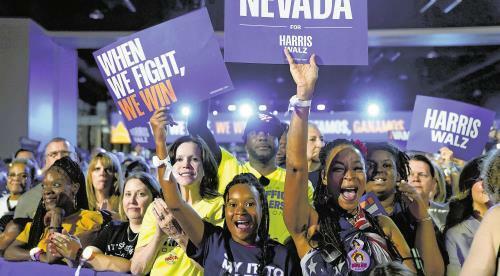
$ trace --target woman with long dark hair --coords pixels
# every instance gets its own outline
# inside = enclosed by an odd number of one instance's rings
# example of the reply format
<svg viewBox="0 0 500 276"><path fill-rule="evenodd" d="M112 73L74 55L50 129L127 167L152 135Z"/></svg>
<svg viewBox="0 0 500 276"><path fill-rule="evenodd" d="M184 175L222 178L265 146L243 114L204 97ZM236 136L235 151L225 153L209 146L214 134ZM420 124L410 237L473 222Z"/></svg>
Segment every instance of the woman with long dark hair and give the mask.
<svg viewBox="0 0 500 276"><path fill-rule="evenodd" d="M314 207L309 205L307 198L308 169L306 155L307 127L310 103L317 78L318 71L313 54L309 64L295 64L289 53L285 50L290 66L290 70L297 86L297 94L290 100L293 108L287 143L287 171L286 175L284 217L286 225L292 237L301 261L303 275L368 275L369 271L378 264L395 260L404 261L405 265L414 269L411 259L407 259L411 254L404 238L390 218L384 216L372 217L359 206L359 200L365 190L366 180L365 162L362 153L362 147L346 140L336 140L327 144L320 153L321 167L320 180L315 191Z"/></svg>
<svg viewBox="0 0 500 276"><path fill-rule="evenodd" d="M165 202L161 199L156 199L149 207L144 218L135 251L132 259L131 272L135 274L170 275L202 275L203 271L198 265L187 257L185 250L187 239L180 231L178 224L173 218L170 209L165 207ZM198 215L210 223L217 224L222 224L221 215L223 202L217 191L218 187L217 165L210 151L202 139L191 136L182 136L171 144L167 154L165 135L156 139L157 147L164 149L163 155L158 154L162 159L168 157L172 162L172 167L181 173L177 179L178 188L182 196L182 200L194 209ZM152 116L157 120L166 119L165 115L161 109ZM151 122L153 126L159 123L152 118ZM165 126L166 121L160 123ZM164 175L159 173L160 178ZM159 170L164 166L164 162Z"/></svg>
<svg viewBox="0 0 500 276"><path fill-rule="evenodd" d="M39 204L32 223L28 223L16 239L7 249L4 256L7 260L16 261L24 261L29 260L52 263L61 260L61 255L55 250L55 246L51 240L53 232L64 232L80 238L82 245L86 246L90 238L89 234L98 231L105 220L99 211L88 211L88 203L85 190L85 181L84 176L78 164L67 157L63 157L55 162L45 173L44 179L41 185L43 190L42 199Z"/></svg>
<svg viewBox="0 0 500 276"><path fill-rule="evenodd" d="M447 275L458 275L468 255L473 238L477 230L484 215L490 206L489 197L483 188L483 182L480 176L481 172L480 169L485 156L480 156L468 162L460 173L458 186L459 190L458 194L451 199L450 206L450 211L447 217L445 229L446 242L446 246L449 258L449 263L447 267Z"/></svg>
<svg viewBox="0 0 500 276"><path fill-rule="evenodd" d="M475 234L472 243L470 247L469 254L462 268L461 275L499 275L500 271L500 233L499 229L500 221L500 189L500 149L493 149L484 160L481 170L480 176L483 181L483 187L488 194L492 204L496 204L487 211L482 220L480 225Z"/></svg>
<svg viewBox="0 0 500 276"><path fill-rule="evenodd" d="M201 152L197 145L192 143L183 143L177 150L177 156L170 172L165 173L168 165L159 167L158 171L165 202L164 208L169 210L179 223L189 240L186 247L186 254L203 267L206 275L246 274L269 275L297 275L291 257L286 248L269 238L269 215L264 188L253 174L239 174L226 187L223 195L224 205L223 215L225 219L224 227L215 226L203 220L199 215L183 198L178 188L180 184L188 179L194 179L194 183L199 183L207 171L203 171L199 165ZM166 126L169 121L163 109L154 113L150 121L154 133L158 157L162 159L167 157L165 144L166 136Z"/></svg>

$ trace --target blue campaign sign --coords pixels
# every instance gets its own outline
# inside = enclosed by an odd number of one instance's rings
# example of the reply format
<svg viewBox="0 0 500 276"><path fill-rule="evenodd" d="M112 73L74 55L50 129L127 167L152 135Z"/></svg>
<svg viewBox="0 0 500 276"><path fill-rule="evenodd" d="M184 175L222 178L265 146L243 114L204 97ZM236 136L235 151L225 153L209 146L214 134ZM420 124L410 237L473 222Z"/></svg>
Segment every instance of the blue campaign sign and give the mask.
<svg viewBox="0 0 500 276"><path fill-rule="evenodd" d="M286 64L287 62L283 53L284 47L289 50L297 63L306 63L312 53L316 53L318 65L368 65L368 41L367 0L232 0L225 2L225 61L232 62Z"/></svg>
<svg viewBox="0 0 500 276"><path fill-rule="evenodd" d="M465 160L481 155L488 138L489 130L493 123L495 116L495 112L481 107L457 101L445 99L423 96L417 96L415 103L412 119L410 134L407 144L407 150L418 150L436 154L441 147L445 146L451 149L456 157Z"/></svg>
<svg viewBox="0 0 500 276"><path fill-rule="evenodd" d="M111 95L119 111L123 116L133 142L150 147L154 147L152 132L148 124L149 119L155 110L173 105L200 101L231 90L233 86L225 65L206 8L198 10L133 34L94 52L94 57Z"/></svg>

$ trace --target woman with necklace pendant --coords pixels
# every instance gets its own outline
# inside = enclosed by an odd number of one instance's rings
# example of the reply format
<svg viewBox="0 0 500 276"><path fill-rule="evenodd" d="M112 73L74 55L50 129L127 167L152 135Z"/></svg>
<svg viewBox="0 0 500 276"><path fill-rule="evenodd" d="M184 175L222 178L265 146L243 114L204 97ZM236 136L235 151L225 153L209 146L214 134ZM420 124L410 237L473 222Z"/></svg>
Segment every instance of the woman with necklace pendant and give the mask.
<svg viewBox="0 0 500 276"><path fill-rule="evenodd" d="M132 174L126 179L121 197L119 210L120 216L124 221L112 221L105 226L99 233L96 239L88 246L84 250L74 241L69 236L61 234L55 234L54 238L56 243L67 244L69 258L79 260L73 263L74 266L85 262L92 268L97 271L110 271L126 273L130 271L131 262L130 261L133 255L143 218L147 208L153 201L156 198L160 197L159 185L156 179L149 174L142 172L137 172Z"/></svg>
<svg viewBox="0 0 500 276"><path fill-rule="evenodd" d="M289 52L285 50L293 78L297 86L297 93L290 101L293 108L287 143L287 169L284 198L284 220L294 242L301 261L303 275L367 275L376 265L390 262L394 260L404 260L404 264L410 269L414 269L409 248L399 230L390 218L383 216L373 217L359 207L359 200L365 190L366 180L366 170L364 158L364 145L346 140L336 140L325 145L320 154L321 167L320 178L314 196L314 207L309 205L307 198L308 167L306 157L307 127L310 104L318 74L318 68L312 56L309 64L295 64Z"/></svg>

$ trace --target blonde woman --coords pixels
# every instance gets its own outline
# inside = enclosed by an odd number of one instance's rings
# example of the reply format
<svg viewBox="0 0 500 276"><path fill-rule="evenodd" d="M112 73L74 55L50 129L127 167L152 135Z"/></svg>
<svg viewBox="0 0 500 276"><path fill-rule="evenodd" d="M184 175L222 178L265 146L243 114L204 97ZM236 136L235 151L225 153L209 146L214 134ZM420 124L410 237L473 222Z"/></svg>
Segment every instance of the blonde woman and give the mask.
<svg viewBox="0 0 500 276"><path fill-rule="evenodd" d="M120 163L114 154L106 152L99 152L91 160L88 169L86 180L86 191L88 199L89 210L106 210L117 214L119 210L120 194L120 188L122 185L122 176Z"/></svg>

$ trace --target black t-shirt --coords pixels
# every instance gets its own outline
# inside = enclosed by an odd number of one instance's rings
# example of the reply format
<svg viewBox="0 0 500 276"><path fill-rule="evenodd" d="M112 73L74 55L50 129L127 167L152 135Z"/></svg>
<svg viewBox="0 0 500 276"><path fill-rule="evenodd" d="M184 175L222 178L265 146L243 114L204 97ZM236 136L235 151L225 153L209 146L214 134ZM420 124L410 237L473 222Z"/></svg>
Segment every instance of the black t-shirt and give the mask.
<svg viewBox="0 0 500 276"><path fill-rule="evenodd" d="M225 237L224 230L220 227L216 226L204 221L205 228L202 242L198 249L190 240L186 250L187 255L201 265L204 269L204 274L213 276L229 274L232 275L257 275L259 260L261 253L261 248L245 246L235 242L229 237ZM284 246L274 241L269 240L269 248L273 253L272 259L265 268L264 275L300 275L300 268L299 263L293 261L292 257ZM229 261L228 253L225 248L230 248L233 261Z"/></svg>
<svg viewBox="0 0 500 276"><path fill-rule="evenodd" d="M99 233L96 239L92 245L100 249L106 255L121 257L128 259L132 258L137 241L138 233L133 233L131 229L129 229L129 223L127 222L111 221L103 227L103 228Z"/></svg>

